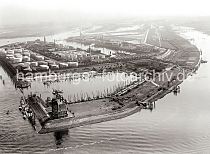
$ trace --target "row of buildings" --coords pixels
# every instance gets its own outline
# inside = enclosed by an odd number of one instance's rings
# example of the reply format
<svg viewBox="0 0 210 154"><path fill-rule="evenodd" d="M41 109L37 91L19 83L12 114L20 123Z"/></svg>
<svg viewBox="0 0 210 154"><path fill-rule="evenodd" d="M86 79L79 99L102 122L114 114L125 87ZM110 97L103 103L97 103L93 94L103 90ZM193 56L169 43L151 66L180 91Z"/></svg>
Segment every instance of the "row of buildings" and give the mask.
<svg viewBox="0 0 210 154"><path fill-rule="evenodd" d="M55 53L58 54L61 58L71 61L82 61L87 59L96 60L102 59L102 60L106 58L106 55L101 53L100 51L89 51L89 52L82 50L69 50L65 51L59 51Z"/></svg>
<svg viewBox="0 0 210 154"><path fill-rule="evenodd" d="M1 48L1 52L4 53L5 56L8 61L16 68L26 71L31 71L35 70L39 71L43 71L51 69L55 69L71 67L78 67L78 63L77 61L59 62L44 56L26 49L19 47L15 48L11 48L9 49L3 48Z"/></svg>

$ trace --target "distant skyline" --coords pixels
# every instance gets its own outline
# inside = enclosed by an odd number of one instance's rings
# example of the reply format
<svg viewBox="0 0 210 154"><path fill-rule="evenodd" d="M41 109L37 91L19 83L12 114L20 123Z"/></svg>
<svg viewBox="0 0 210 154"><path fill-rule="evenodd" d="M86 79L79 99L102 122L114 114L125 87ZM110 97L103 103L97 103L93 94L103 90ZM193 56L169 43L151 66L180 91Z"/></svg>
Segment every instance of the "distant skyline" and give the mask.
<svg viewBox="0 0 210 154"><path fill-rule="evenodd" d="M0 21L1 25L14 24L26 24L44 22L64 22L77 21L91 19L113 18L120 17L133 17L156 16L210 16L209 5L209 0L0 0Z"/></svg>

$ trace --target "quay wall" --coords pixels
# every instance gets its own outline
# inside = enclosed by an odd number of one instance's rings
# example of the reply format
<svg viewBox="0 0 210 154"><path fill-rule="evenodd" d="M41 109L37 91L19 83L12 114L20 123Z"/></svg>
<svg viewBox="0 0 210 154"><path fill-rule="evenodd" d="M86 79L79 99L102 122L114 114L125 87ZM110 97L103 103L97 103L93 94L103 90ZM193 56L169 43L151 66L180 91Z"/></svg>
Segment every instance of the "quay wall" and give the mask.
<svg viewBox="0 0 210 154"><path fill-rule="evenodd" d="M123 118L133 114L141 110L142 109L138 106L134 106L136 107L126 109L116 112L110 113L110 114L87 117L87 118L72 120L74 119L65 119L65 121L61 120L63 121L57 123L51 124L50 122L42 128L39 132L40 134L52 132L69 129L72 128L78 127L82 126L87 125L104 122L114 120Z"/></svg>
<svg viewBox="0 0 210 154"><path fill-rule="evenodd" d="M8 74L14 81L15 79L16 71L14 67L8 62L4 56L0 54L0 63L1 65Z"/></svg>
<svg viewBox="0 0 210 154"><path fill-rule="evenodd" d="M131 102L132 107L120 109L120 110L107 114L95 116L88 117L80 119L69 118L57 119L55 121L53 120L46 123L45 127L44 127L38 132L41 134L52 132L69 129L82 126L87 125L104 122L114 120L123 118L131 115L141 110L143 108L134 103L136 102ZM157 93L156 93L149 98L144 101L152 102L156 101L161 98L168 94L168 93L172 92L175 87L182 83L183 82L177 82L177 83L170 88L171 89L161 91Z"/></svg>
<svg viewBox="0 0 210 154"><path fill-rule="evenodd" d="M126 117L135 113L141 110L142 108L143 107L139 106L133 102L129 102L134 106L126 108L125 108L118 110L118 111L103 115L93 116L80 119L68 118L66 118L49 121L46 124L39 132L40 134L47 133L57 131L64 130L68 129L82 126L92 124L99 123L112 120L119 119ZM157 100L162 98L169 93L173 91L173 89L182 83L184 81L178 81L175 83L168 89L157 92L145 100L141 100L139 101L153 102L157 101Z"/></svg>

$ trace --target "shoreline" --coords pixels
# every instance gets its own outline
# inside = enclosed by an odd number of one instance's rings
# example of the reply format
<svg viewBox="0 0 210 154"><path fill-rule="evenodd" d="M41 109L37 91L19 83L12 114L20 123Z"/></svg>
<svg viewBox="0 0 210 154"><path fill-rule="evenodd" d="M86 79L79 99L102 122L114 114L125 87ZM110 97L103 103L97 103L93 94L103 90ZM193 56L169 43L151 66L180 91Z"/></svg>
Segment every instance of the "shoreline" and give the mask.
<svg viewBox="0 0 210 154"><path fill-rule="evenodd" d="M129 105L121 108L114 111L108 112L107 111L103 114L94 115L81 118L73 118L69 117L61 119L51 120L49 120L39 132L40 133L46 133L63 130L71 128L79 127L81 126L109 121L123 118L133 114L139 111L144 108L139 106L134 102L129 102ZM146 99L141 99L137 101L143 102L146 101L150 102L154 102L159 99L160 99L169 93L173 91L174 88L182 83L183 81L172 85L169 89L164 90L160 91L154 91L156 92L151 94L148 98L148 94L144 94L144 98L146 95ZM197 59L191 60L188 59L188 61L184 59L186 64L182 65L181 63L181 67L183 67L183 70L188 72L192 72L198 69L199 66L201 61L201 52L196 48L196 49L192 51L198 53L199 57L195 57L200 59L197 62ZM186 54L186 52L183 48L183 50L180 49L178 57L184 55L182 54ZM190 44L187 45L193 46L186 38L185 40ZM148 92L150 93L157 89L153 89ZM188 67L188 63L189 61L190 65ZM129 106L131 105L132 107Z"/></svg>
<svg viewBox="0 0 210 154"><path fill-rule="evenodd" d="M68 129L79 127L87 125L95 124L108 121L120 119L127 117L136 113L142 110L143 108L142 106L138 106L135 102L130 102L130 105L135 105L132 107L126 107L117 111L111 113L103 114L95 116L88 117L74 120L73 118L65 118L60 121L60 119L56 119L57 122L51 121L47 122L44 128L42 126L42 128L38 133L42 134L47 133L65 130ZM167 90L156 93L145 100L143 101L154 102L162 98L167 95L167 94L172 92L174 88L181 84L183 82L178 82L178 83L174 85L170 88Z"/></svg>
<svg viewBox="0 0 210 154"><path fill-rule="evenodd" d="M46 123L45 127L41 127L43 128L37 133L44 134L42 133L47 133L57 131L69 129L86 125L94 124L109 121L119 119L129 116L136 113L136 112L141 111L142 108L143 110L143 107L138 105L134 100L133 102L129 102L129 105L118 110L117 111L104 114L96 115L88 117L83 118L79 118L75 120L74 118L65 118L61 119L51 120L47 122ZM156 101L162 98L173 91L176 87L180 85L183 81L179 81L174 84L168 89L156 92L153 94L148 98L147 97L141 100L138 101L140 102L147 102L151 103Z"/></svg>
<svg viewBox="0 0 210 154"><path fill-rule="evenodd" d="M57 126L56 124L52 124L50 121L46 123L45 127L40 130L39 133L46 133L68 129L82 126L92 124L119 119L126 117L135 113L139 111L144 108L137 105L133 106L135 107L124 109L119 109L118 113L109 113L105 115L90 116L90 117L82 119L81 120L76 122L72 120L68 119L68 121L64 122L61 123L64 125L59 125L60 124L58 121ZM151 101L154 102L162 98L167 95L167 94L172 92L174 88L175 88L183 82L187 77L182 81L180 81L177 83L172 85L169 89L159 92L157 92L148 98L145 100L149 102ZM194 64L193 64L191 69L189 70L185 68L182 69L188 73L192 73L198 69L200 65L202 53L196 47L196 51L193 51L199 53L198 61L194 60ZM195 46L189 42L189 41L185 39L191 46ZM186 51L182 50L182 54ZM138 100L141 101L146 101L144 100Z"/></svg>

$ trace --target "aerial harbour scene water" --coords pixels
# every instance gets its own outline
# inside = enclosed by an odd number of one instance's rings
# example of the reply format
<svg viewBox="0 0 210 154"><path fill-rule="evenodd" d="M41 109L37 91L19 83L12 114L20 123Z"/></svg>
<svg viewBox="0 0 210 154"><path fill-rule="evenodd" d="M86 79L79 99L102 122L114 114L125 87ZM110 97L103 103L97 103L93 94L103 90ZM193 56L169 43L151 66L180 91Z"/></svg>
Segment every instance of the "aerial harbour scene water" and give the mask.
<svg viewBox="0 0 210 154"><path fill-rule="evenodd" d="M193 14L187 19L184 12L180 16L174 9L170 16L161 11L159 17L152 13L150 18L144 17L134 4L128 1L123 3L121 8L127 8L127 5L134 7L135 15L122 11L119 16L111 13L117 11L111 7L109 14L104 7L112 5L110 1L103 2L104 8L94 0L87 3L81 0L77 2L63 0L62 5L55 0L45 4L39 0L30 4L24 0L19 0L14 3L3 1L0 11L6 13L0 16L0 153L56 153L84 153L88 154L109 153L167 153L181 154L186 153L210 153L210 100L209 96L210 88L210 66L209 62L210 56L210 26L209 17L205 14L199 18ZM91 12L86 14L80 10L80 4L86 4L90 9L82 8ZM16 6L13 13L5 9ZM70 4L75 5L75 9L68 11ZM53 13L59 13L58 8L62 9L60 16ZM96 9L91 13L95 6L102 9ZM119 6L115 2L112 6ZM187 11L192 11L193 6ZM17 15L19 20L14 20ZM21 11L15 15L15 11ZM140 3L135 1L136 5ZM65 18L68 14L69 18Z"/></svg>

